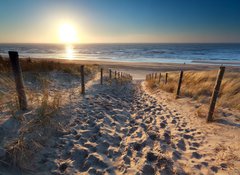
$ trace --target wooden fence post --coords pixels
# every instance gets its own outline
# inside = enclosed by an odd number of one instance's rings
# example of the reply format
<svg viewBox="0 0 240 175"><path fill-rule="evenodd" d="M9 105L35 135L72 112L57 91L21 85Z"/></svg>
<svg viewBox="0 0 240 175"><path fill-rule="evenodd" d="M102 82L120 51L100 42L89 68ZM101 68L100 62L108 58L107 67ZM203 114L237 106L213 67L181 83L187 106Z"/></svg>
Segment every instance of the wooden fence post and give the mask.
<svg viewBox="0 0 240 175"><path fill-rule="evenodd" d="M109 69L109 78L111 81L112 77L112 71L113 70Z"/></svg>
<svg viewBox="0 0 240 175"><path fill-rule="evenodd" d="M159 73L159 84L161 81L161 73Z"/></svg>
<svg viewBox="0 0 240 175"><path fill-rule="evenodd" d="M176 96L176 98L179 98L181 87L183 75L183 71L181 69L180 74L178 85Z"/></svg>
<svg viewBox="0 0 240 175"><path fill-rule="evenodd" d="M84 65L82 65L80 66L81 78L81 94L85 94L85 87L84 74Z"/></svg>
<svg viewBox="0 0 240 175"><path fill-rule="evenodd" d="M157 73L155 73L155 79L157 79Z"/></svg>
<svg viewBox="0 0 240 175"><path fill-rule="evenodd" d="M117 77L117 71L115 69L115 80Z"/></svg>
<svg viewBox="0 0 240 175"><path fill-rule="evenodd" d="M214 90L212 94L211 101L208 114L207 118L207 122L209 122L213 121L213 115L215 107L219 92L221 84L225 70L225 67L223 66L221 66L218 73L217 79L215 85Z"/></svg>
<svg viewBox="0 0 240 175"><path fill-rule="evenodd" d="M165 84L167 84L168 77L168 73L166 73L165 78Z"/></svg>
<svg viewBox="0 0 240 175"><path fill-rule="evenodd" d="M103 68L101 68L100 77L100 83L102 86L103 82Z"/></svg>
<svg viewBox="0 0 240 175"><path fill-rule="evenodd" d="M8 53L10 58L11 63L14 76L15 80L16 88L17 93L19 102L19 106L21 110L26 110L27 108L27 100L24 88L22 72L19 60L18 52L13 51L9 51Z"/></svg>

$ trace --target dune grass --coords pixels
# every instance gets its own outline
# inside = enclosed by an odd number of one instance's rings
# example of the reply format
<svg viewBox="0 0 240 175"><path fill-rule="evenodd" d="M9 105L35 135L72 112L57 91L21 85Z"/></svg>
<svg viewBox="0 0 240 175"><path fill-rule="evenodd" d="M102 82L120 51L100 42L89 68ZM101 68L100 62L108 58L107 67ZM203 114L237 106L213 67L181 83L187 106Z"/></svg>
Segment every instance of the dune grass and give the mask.
<svg viewBox="0 0 240 175"><path fill-rule="evenodd" d="M209 104L210 100L214 87L218 71L219 70L213 70L211 71L202 71L194 72L188 71L184 72L182 85L181 88L181 97L189 97L200 102L204 104ZM235 109L240 110L240 72L230 72L226 69L222 83L217 104L220 107ZM162 73L161 83L158 82L158 76L156 80L151 80L147 81L147 84L150 89L155 89L159 88L171 93L176 93L178 82L179 77L179 73L175 72L169 72L168 75L168 83L166 84L164 83L165 79L165 73Z"/></svg>
<svg viewBox="0 0 240 175"><path fill-rule="evenodd" d="M21 67L23 72L24 80L32 78L35 81L40 80L44 73L45 74L53 71L65 73L75 76L78 76L80 79L80 66L79 64L69 63L62 63L53 61L43 60L37 60L35 61L31 59L20 59L20 61ZM11 65L9 59L4 58L0 57L0 105L8 99L8 101L12 101L9 99L13 99L13 96L17 96L15 94L15 87L14 80L12 74L12 70ZM98 70L98 65L85 65L84 70L85 75L90 77L95 75L95 74ZM28 90L30 89L26 88L28 92Z"/></svg>
<svg viewBox="0 0 240 175"><path fill-rule="evenodd" d="M72 78L80 81L80 65L71 63L63 63L44 60L39 61L34 61L30 59L21 59L21 64L27 97L29 106L29 110L24 113L19 112L18 102L15 87L15 83L13 78L11 65L8 59L4 59L0 56L0 112L1 116L12 116L12 119L16 119L20 124L18 130L18 135L10 139L4 146L8 154L8 162L18 167L23 170L31 170L31 164L28 160L33 158L36 151L40 150L51 136L51 134L64 129L61 124L59 117L60 110L63 105L61 102L65 102L67 100L62 98L64 91L68 91L67 87L71 87L74 88L79 86L72 84L70 80ZM99 71L98 65L85 65L84 70L85 75L90 79ZM64 85L57 85L53 88L50 87L50 83L55 84L55 80ZM53 79L56 75L60 75L55 77L59 80ZM50 76L51 72L55 76ZM66 83L70 84L65 87Z"/></svg>
<svg viewBox="0 0 240 175"><path fill-rule="evenodd" d="M80 65L75 63L63 63L55 61L50 61L42 59L43 60L36 60L28 58L29 59L20 59L20 61L21 67L23 72L40 72L59 71L63 71L61 72L77 75L81 74L80 73ZM0 57L0 72L11 72L11 65L9 59ZM85 68L85 74L88 75L95 70L99 66L97 65L86 65Z"/></svg>

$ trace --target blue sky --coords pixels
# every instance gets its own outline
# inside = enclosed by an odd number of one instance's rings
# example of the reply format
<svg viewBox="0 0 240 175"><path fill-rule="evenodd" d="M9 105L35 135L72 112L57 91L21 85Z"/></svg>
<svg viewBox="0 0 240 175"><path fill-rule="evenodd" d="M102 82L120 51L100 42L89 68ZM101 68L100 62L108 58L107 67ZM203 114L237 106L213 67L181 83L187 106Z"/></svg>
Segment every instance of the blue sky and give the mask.
<svg viewBox="0 0 240 175"><path fill-rule="evenodd" d="M19 43L55 43L59 42L58 29L61 23L69 23L73 25L80 39L79 42L102 43L108 42L112 43L125 42L240 42L240 0L40 0L8 0L1 2L0 9L0 20L1 24L0 31L0 43L8 42Z"/></svg>

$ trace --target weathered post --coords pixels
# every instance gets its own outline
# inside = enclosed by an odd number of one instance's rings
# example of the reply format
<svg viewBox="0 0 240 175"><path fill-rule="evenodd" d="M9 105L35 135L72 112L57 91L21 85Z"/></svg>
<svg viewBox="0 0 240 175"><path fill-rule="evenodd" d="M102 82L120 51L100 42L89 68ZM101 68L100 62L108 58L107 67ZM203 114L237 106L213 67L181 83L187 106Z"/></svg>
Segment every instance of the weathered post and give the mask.
<svg viewBox="0 0 240 175"><path fill-rule="evenodd" d="M120 76L120 82L121 86L123 82L122 77L123 79L123 73L121 71Z"/></svg>
<svg viewBox="0 0 240 175"><path fill-rule="evenodd" d="M81 78L81 94L85 94L85 87L84 74L84 65L82 65L80 66Z"/></svg>
<svg viewBox="0 0 240 175"><path fill-rule="evenodd" d="M157 79L157 73L155 73L155 79Z"/></svg>
<svg viewBox="0 0 240 175"><path fill-rule="evenodd" d="M19 102L19 106L21 110L26 110L27 108L27 100L24 88L22 72L19 60L19 57L18 52L13 51L9 51L8 53L10 58L11 63L14 76L15 80L16 88L17 93Z"/></svg>
<svg viewBox="0 0 240 175"><path fill-rule="evenodd" d="M109 69L109 78L111 81L112 77L112 71L113 70Z"/></svg>
<svg viewBox="0 0 240 175"><path fill-rule="evenodd" d="M115 69L115 80L117 77L117 71Z"/></svg>
<svg viewBox="0 0 240 175"><path fill-rule="evenodd" d="M168 73L166 73L165 80L165 84L167 84L168 77Z"/></svg>
<svg viewBox="0 0 240 175"><path fill-rule="evenodd" d="M161 73L159 73L159 84L161 81Z"/></svg>
<svg viewBox="0 0 240 175"><path fill-rule="evenodd" d="M102 86L103 82L103 68L101 68L100 77L100 83Z"/></svg>
<svg viewBox="0 0 240 175"><path fill-rule="evenodd" d="M176 98L178 98L180 94L181 87L183 75L183 71L181 69L180 74L178 85L176 96Z"/></svg>
<svg viewBox="0 0 240 175"><path fill-rule="evenodd" d="M223 66L221 66L218 73L217 79L215 85L214 90L212 94L209 110L207 118L207 122L209 122L213 121L213 115L216 103L218 97L221 84L225 70L225 67Z"/></svg>

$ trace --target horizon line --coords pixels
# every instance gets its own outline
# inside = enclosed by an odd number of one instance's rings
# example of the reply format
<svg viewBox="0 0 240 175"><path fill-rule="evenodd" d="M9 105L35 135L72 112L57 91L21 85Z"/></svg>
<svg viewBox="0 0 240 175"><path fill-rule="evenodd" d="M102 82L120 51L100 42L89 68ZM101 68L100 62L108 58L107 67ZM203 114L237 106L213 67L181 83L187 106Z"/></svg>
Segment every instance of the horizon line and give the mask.
<svg viewBox="0 0 240 175"><path fill-rule="evenodd" d="M37 43L25 42L3 42L1 43L0 41L0 44L48 44L65 45L79 45L84 44L82 45L87 44L240 44L240 42L92 42L76 43L54 43L48 42L50 43L45 42L41 43L35 42Z"/></svg>

